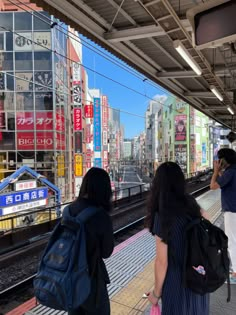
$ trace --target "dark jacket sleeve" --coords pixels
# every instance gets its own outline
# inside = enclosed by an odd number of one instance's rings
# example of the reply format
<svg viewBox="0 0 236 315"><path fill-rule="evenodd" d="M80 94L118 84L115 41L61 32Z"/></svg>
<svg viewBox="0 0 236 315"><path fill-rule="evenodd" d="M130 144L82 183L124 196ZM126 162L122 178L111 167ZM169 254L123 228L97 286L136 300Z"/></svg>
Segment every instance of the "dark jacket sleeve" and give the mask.
<svg viewBox="0 0 236 315"><path fill-rule="evenodd" d="M101 254L102 258L106 258L110 257L113 251L114 247L114 246L113 228L110 216L107 213L105 217L106 217L104 227L103 234L101 238L101 242L100 246L101 250Z"/></svg>

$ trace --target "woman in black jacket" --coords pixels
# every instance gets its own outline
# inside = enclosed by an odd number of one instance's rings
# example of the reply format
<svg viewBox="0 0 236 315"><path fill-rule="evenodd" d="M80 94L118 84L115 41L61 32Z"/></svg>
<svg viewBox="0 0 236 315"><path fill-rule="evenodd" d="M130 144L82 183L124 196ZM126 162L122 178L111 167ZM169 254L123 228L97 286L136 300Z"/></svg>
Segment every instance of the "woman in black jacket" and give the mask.
<svg viewBox="0 0 236 315"><path fill-rule="evenodd" d="M109 276L102 258L107 258L112 254L114 247L112 223L109 214L111 209L112 193L109 175L102 169L93 167L87 172L83 180L80 190L79 197L70 206L70 214L75 216L90 206L94 206L102 209L99 211L87 221L85 226L86 232L87 260L88 259L89 270L92 281L92 286L90 295L81 307L77 310L69 313L68 315L110 315L110 306L107 288L107 284L110 283Z"/></svg>

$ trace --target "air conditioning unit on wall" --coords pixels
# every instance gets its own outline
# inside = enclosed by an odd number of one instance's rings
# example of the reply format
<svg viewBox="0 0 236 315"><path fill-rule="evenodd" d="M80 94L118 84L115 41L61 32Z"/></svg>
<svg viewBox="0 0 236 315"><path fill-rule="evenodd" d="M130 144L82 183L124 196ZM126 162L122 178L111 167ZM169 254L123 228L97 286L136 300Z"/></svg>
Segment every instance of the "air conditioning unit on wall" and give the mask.
<svg viewBox="0 0 236 315"><path fill-rule="evenodd" d="M193 29L193 46L199 49L210 48L214 48L218 46L221 46L225 43L232 42L236 41L236 25L235 21L236 15L236 0L211 0L194 7L187 11L186 15Z"/></svg>

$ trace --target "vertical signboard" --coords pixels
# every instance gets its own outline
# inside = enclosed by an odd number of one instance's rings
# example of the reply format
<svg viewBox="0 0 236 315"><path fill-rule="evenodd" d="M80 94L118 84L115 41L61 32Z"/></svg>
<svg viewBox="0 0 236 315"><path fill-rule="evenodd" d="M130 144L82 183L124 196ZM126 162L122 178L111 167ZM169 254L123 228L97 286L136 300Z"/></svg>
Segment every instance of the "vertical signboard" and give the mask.
<svg viewBox="0 0 236 315"><path fill-rule="evenodd" d="M74 170L75 176L83 176L83 156L80 154L75 154L74 157Z"/></svg>
<svg viewBox="0 0 236 315"><path fill-rule="evenodd" d="M94 98L94 151L97 152L101 152L101 109L100 98Z"/></svg>
<svg viewBox="0 0 236 315"><path fill-rule="evenodd" d="M65 175L65 159L64 155L58 155L57 158L57 176L60 177L64 177Z"/></svg>
<svg viewBox="0 0 236 315"><path fill-rule="evenodd" d="M82 109L80 108L74 108L74 131L78 131L82 130Z"/></svg>
<svg viewBox="0 0 236 315"><path fill-rule="evenodd" d="M85 105L84 112L85 110L85 118L93 118L93 105L91 104L89 105Z"/></svg>
<svg viewBox="0 0 236 315"><path fill-rule="evenodd" d="M205 164L207 159L206 156L206 143L202 143L202 163Z"/></svg>
<svg viewBox="0 0 236 315"><path fill-rule="evenodd" d="M92 125L88 124L86 126L86 142L87 144L91 143L91 126Z"/></svg>

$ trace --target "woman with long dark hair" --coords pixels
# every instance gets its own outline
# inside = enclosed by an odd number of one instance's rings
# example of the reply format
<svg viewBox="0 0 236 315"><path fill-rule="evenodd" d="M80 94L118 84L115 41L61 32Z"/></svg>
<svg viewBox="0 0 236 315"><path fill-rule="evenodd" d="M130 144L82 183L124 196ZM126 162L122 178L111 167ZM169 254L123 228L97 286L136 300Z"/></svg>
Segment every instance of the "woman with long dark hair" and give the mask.
<svg viewBox="0 0 236 315"><path fill-rule="evenodd" d="M88 260L89 270L92 281L92 286L90 295L83 305L77 310L69 313L68 315L110 315L110 304L107 289L107 285L110 281L103 259L103 258L107 258L112 254L114 246L113 235L113 230L109 212L111 209L112 193L109 175L104 169L92 167L85 175L81 186L79 196L70 206L70 214L75 216L85 209L92 205L101 209L87 221L85 226L86 234L87 258Z"/></svg>
<svg viewBox="0 0 236 315"><path fill-rule="evenodd" d="M182 282L183 276L185 237L185 226L189 221L189 217L196 218L201 216L201 210L195 199L186 193L184 175L181 169L176 163L171 162L167 162L160 165L156 172L153 182L150 199L148 221L150 232L156 237L156 255L154 271L155 275L155 285L153 290L148 297L149 301L153 304L157 304L161 297L162 303L162 315L209 315L209 294L201 296L184 287Z"/></svg>

